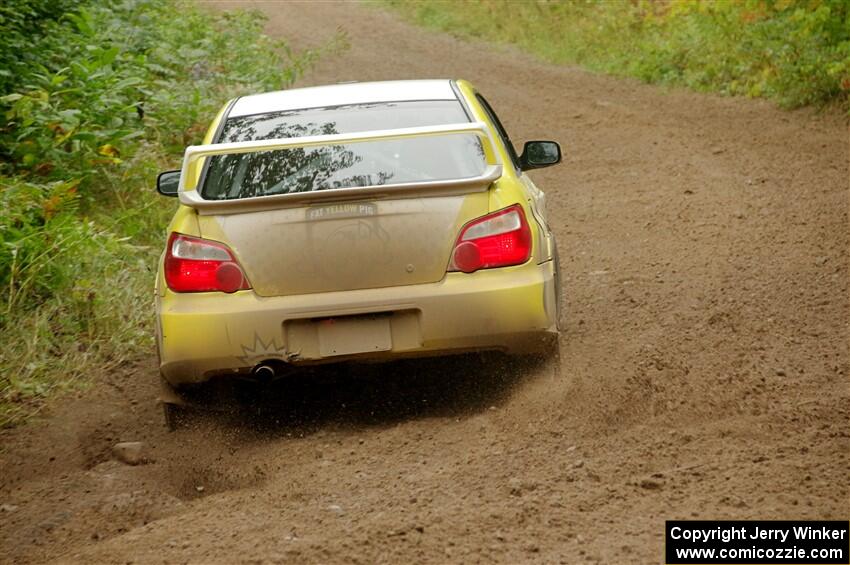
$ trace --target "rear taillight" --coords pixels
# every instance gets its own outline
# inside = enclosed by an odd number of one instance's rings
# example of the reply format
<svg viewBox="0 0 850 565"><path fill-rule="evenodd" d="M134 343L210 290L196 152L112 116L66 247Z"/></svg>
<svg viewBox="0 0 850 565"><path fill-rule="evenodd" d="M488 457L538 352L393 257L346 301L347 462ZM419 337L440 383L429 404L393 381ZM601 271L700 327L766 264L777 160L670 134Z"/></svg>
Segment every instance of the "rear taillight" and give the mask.
<svg viewBox="0 0 850 565"><path fill-rule="evenodd" d="M450 270L460 271L469 273L482 269L522 264L527 261L530 255L532 243L531 231L521 206L517 204L475 220L466 225L462 230L454 248Z"/></svg>
<svg viewBox="0 0 850 565"><path fill-rule="evenodd" d="M169 239L165 257L164 267L165 279L168 286L173 292L204 292L217 291L229 293L252 288L229 248L221 243L176 233L172 233Z"/></svg>

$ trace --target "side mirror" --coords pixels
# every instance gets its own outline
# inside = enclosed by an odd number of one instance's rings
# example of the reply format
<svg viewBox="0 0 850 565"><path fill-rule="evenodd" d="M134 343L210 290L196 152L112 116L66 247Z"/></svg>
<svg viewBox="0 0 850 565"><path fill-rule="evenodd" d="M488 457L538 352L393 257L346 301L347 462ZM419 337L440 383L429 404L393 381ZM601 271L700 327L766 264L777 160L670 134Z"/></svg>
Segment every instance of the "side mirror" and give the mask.
<svg viewBox="0 0 850 565"><path fill-rule="evenodd" d="M551 141L530 141L525 143L522 153L519 158L521 168L523 171L551 166L560 162L562 157L560 146L557 142Z"/></svg>
<svg viewBox="0 0 850 565"><path fill-rule="evenodd" d="M162 195L172 197L176 197L178 194L178 190L181 173L179 170L173 170L160 173L157 178L157 191Z"/></svg>

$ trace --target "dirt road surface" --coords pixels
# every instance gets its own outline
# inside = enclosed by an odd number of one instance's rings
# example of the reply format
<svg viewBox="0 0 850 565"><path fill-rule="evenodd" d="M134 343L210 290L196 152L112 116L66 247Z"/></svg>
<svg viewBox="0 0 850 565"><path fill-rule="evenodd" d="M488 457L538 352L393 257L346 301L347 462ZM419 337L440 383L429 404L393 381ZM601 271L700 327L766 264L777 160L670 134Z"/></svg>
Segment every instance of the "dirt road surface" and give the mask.
<svg viewBox="0 0 850 565"><path fill-rule="evenodd" d="M8 563L61 562L329 562L612 562L661 563L664 519L847 519L850 442L848 391L848 129L840 114L777 110L769 103L668 90L541 63L509 49L467 42L410 26L370 6L333 3L258 4L270 17L268 32L291 40L296 47L318 46L340 27L349 33L351 49L323 60L302 85L354 80L438 77L467 77L487 95L516 141L556 138L565 148L565 164L532 175L547 192L565 273L568 329L562 338L563 367L560 376L488 356L329 371L267 393L264 414L199 417L191 428L167 434L155 403L157 377L153 358L99 377L91 390L55 401L39 422L3 433L0 469L0 561ZM128 466L113 459L109 450L116 441L146 441L148 464Z"/></svg>

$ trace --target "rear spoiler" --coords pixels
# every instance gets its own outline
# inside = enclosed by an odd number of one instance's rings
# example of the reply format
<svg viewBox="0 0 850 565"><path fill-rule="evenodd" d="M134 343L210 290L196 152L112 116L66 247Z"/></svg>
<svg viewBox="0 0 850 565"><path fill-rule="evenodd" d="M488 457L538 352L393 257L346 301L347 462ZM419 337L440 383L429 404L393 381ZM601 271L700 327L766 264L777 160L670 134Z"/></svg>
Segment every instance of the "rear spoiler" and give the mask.
<svg viewBox="0 0 850 565"><path fill-rule="evenodd" d="M268 140L189 146L185 150L178 190L179 201L205 215L234 213L292 206L303 206L312 202L327 200L344 200L390 196L394 198L413 197L423 195L450 195L484 191L502 175L502 165L493 145L487 128L482 122L467 123L398 129ZM203 158L212 156L353 143L427 136L443 136L475 133L482 142L487 165L480 176L458 179L377 185L283 194L227 200L204 200L195 186L187 186L191 166Z"/></svg>

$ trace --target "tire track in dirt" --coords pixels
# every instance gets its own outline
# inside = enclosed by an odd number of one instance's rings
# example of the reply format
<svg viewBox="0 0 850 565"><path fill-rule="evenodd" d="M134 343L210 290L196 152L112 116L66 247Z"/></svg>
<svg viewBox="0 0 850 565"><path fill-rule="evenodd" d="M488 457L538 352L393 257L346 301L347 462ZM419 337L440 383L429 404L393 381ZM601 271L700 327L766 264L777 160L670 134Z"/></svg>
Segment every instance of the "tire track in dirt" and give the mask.
<svg viewBox="0 0 850 565"><path fill-rule="evenodd" d="M255 4L270 16L268 31L303 47L318 46L340 26L350 34L351 50L321 61L301 85L399 78L464 77L478 86L498 111L515 141L553 137L565 146L565 164L532 174L546 193L562 256L568 327L562 339L563 370L559 377L495 357L468 357L331 371L266 392L263 416L227 415L202 418L190 429L166 434L151 400L157 392L153 360L101 377L91 391L57 401L42 422L3 434L0 461L0 562L300 561L323 562L472 561L659 562L665 518L846 518L848 514L848 222L848 134L841 115L780 111L765 102L670 91L535 61L508 48L473 43L414 28L372 7L352 3L260 3ZM152 462L136 468L111 462L108 449L118 440L148 441Z"/></svg>

